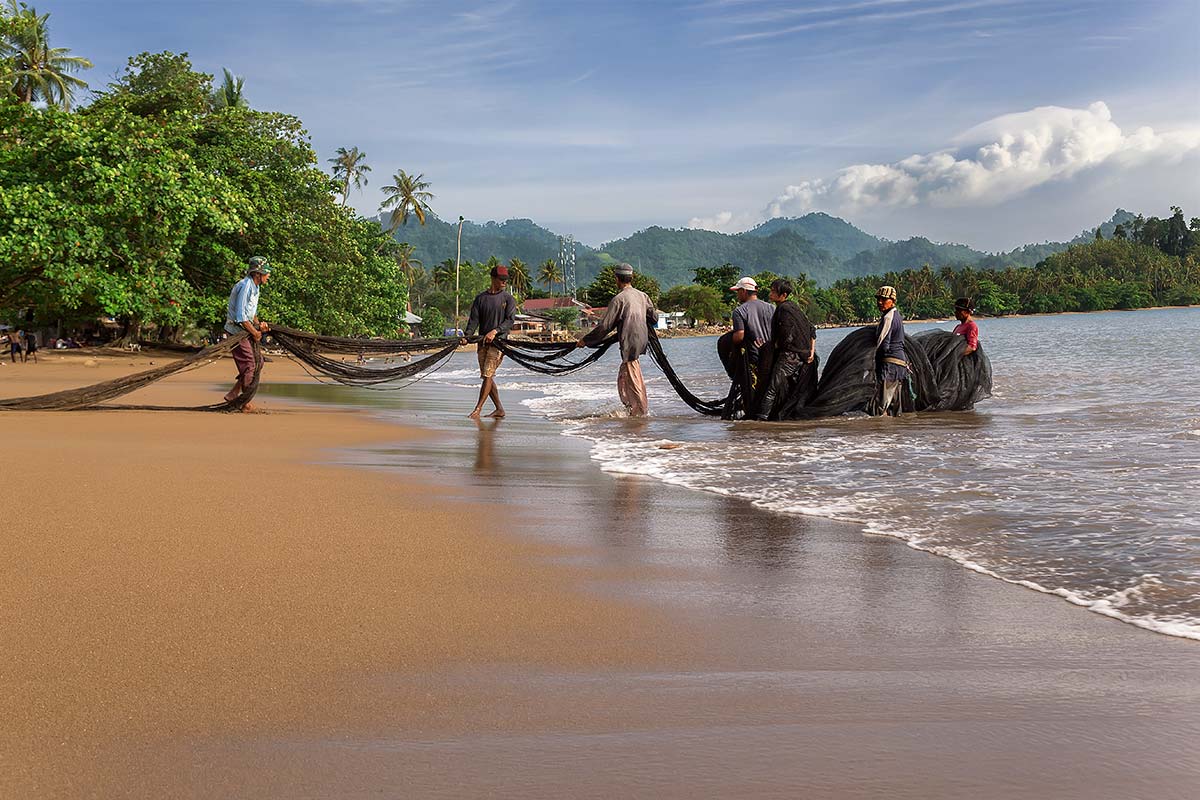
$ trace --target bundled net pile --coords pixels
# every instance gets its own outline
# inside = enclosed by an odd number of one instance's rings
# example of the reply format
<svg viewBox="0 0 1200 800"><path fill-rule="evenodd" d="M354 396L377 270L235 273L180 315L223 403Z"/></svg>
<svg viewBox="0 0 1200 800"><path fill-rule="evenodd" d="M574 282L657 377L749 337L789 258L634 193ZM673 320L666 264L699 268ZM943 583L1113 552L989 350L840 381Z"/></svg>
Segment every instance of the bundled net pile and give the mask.
<svg viewBox="0 0 1200 800"><path fill-rule="evenodd" d="M991 365L981 346L972 354L965 357L961 355L964 345L964 338L945 330L930 330L919 333L911 338L922 347L934 371L934 379L938 392L938 400L930 406L936 410L969 410L979 401L992 395L992 370Z"/></svg>
<svg viewBox="0 0 1200 800"><path fill-rule="evenodd" d="M269 333L275 344L317 378L357 387L395 389L402 380L415 379L444 365L461 341L457 338L398 340L332 337L279 327ZM775 409L778 419L808 419L857 412L877 413L878 384L875 377L875 329L867 326L846 336L832 351L818 382L816 362L801 371ZM962 357L963 338L939 329L904 338L911 369L910 391L902 394L903 411L966 410L992 391L991 365L981 348L968 357ZM100 405L176 373L201 366L226 355L249 334L241 333L161 367L91 386L38 396L0 400L0 410L73 410L93 408L159 409L163 407ZM618 340L613 335L598 346L581 352L574 343L545 343L496 339L493 344L508 358L530 371L552 375L569 374L599 361ZM700 414L730 417L745 393L736 383L724 397L701 398L689 390L672 366L654 330L650 330L648 353L683 401ZM248 404L257 391L262 361L256 342L257 368L252 382L236 400L186 409L204 411L234 411ZM345 356L356 356L359 362L343 360Z"/></svg>

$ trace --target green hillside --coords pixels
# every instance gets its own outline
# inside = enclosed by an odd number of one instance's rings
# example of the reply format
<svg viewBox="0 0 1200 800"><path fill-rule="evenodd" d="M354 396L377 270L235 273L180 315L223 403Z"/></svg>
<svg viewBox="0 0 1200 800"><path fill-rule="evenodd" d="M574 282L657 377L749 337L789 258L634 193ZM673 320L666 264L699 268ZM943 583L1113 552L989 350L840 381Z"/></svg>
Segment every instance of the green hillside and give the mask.
<svg viewBox="0 0 1200 800"><path fill-rule="evenodd" d="M864 251L876 250L886 245L886 241L871 235L842 219L819 212L813 212L801 217L793 218L780 217L769 220L746 232L745 236L768 236L779 230L788 229L809 240L818 247L827 251L838 260L845 261Z"/></svg>
<svg viewBox="0 0 1200 800"><path fill-rule="evenodd" d="M494 256L506 262L515 257L533 266L551 258L558 260L559 252L558 234L540 226L528 219L512 219L504 222L488 222L481 224L468 221L462 226L462 261L483 262ZM395 232L394 239L414 245L414 257L428 268L447 259L453 260L456 255L457 224L439 219L429 214L423 227L413 218ZM590 247L577 242L576 247L578 280L582 284L590 281L599 271L602 265L601 260Z"/></svg>
<svg viewBox="0 0 1200 800"><path fill-rule="evenodd" d="M1002 253L986 253L962 244L933 242L921 236L893 243L871 235L845 221L820 212L801 217L772 219L740 235L697 229L671 229L654 226L601 246L598 250L577 242L577 279L580 286L588 284L606 264L625 260L656 279L663 288L691 282L694 268L732 263L749 275L764 271L790 275L805 273L822 286L829 286L839 279L913 269L927 263L934 267L969 265L984 271L1035 265L1075 243L1084 243L1094 238L1094 229L1085 231L1071 241L1030 244ZM515 257L532 266L559 256L558 234L527 219L514 219L503 222L464 223L462 239L462 260L482 263L492 256L507 261ZM415 245L415 255L427 268L455 256L456 225L430 215L424 227L413 220L395 232L395 239ZM1117 225L1135 219L1132 213L1119 208L1111 219L1099 226L1104 237L1110 238Z"/></svg>
<svg viewBox="0 0 1200 800"><path fill-rule="evenodd" d="M690 282L695 268L730 263L737 265L748 275L767 270L783 274L806 273L821 283L830 282L840 276L838 260L808 239L785 227L765 236L742 234L733 235L698 229L667 229L655 226L603 246L603 253L618 261L625 261L655 277L662 286L672 286Z"/></svg>

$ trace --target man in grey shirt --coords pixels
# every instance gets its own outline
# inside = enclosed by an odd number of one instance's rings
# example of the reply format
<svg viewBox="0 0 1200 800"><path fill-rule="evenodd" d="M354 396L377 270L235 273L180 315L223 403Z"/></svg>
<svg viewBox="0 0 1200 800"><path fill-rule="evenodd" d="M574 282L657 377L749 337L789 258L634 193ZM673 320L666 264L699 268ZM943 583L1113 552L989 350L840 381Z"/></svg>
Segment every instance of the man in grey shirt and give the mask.
<svg viewBox="0 0 1200 800"><path fill-rule="evenodd" d="M619 397L631 416L645 416L648 411L648 399L639 359L648 346L650 328L656 326L658 316L652 301L646 294L632 286L633 270L631 265L623 263L613 267L619 291L609 303L604 315L596 327L578 342L577 347L596 347L615 329L618 334L622 362L618 372L617 388Z"/></svg>
<svg viewBox="0 0 1200 800"><path fill-rule="evenodd" d="M490 397L496 410L489 417L500 418L506 416L495 382L495 374L503 358L501 351L491 343L498 337L506 337L515 322L516 304L514 297L506 290L509 274L506 265L497 265L490 271L491 283L489 288L475 297L470 310L463 343L478 331L481 337L477 344L477 355L481 377L481 384L477 404L468 417L475 419L479 418L486 400Z"/></svg>
<svg viewBox="0 0 1200 800"><path fill-rule="evenodd" d="M739 306L734 309L732 316L733 332L722 337L723 342L719 342L718 351L730 379L736 379L736 355L740 349L745 349L751 366L758 366L762 347L770 340L771 323L775 307L757 298L757 282L751 277L743 277L731 288L737 295Z"/></svg>

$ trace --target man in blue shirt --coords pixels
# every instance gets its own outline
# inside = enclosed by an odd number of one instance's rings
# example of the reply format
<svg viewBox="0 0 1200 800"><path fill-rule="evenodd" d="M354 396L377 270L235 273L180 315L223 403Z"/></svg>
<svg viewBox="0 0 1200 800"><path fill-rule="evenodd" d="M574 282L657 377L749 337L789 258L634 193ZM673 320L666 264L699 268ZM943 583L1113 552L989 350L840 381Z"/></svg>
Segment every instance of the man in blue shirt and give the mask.
<svg viewBox="0 0 1200 800"><path fill-rule="evenodd" d="M880 386L881 400L879 410L881 414L898 416L903 405L903 398L899 395L901 387L909 374L909 366L904 347L903 319L896 305L897 295L896 289L891 286L880 286L875 297L882 317L876 327L876 373ZM890 409L894 398L897 404L894 413Z"/></svg>
<svg viewBox="0 0 1200 800"><path fill-rule="evenodd" d="M226 403L233 403L247 387L253 385L256 372L261 368L260 355L256 353L254 346L269 329L267 324L259 320L257 315L260 287L267 283L271 271L266 259L260 256L249 258L247 275L232 288L227 308L227 316L224 328L230 335L246 331L250 336L239 343L231 352L238 370L238 377L232 389L224 397ZM258 409L246 402L239 410L252 413Z"/></svg>

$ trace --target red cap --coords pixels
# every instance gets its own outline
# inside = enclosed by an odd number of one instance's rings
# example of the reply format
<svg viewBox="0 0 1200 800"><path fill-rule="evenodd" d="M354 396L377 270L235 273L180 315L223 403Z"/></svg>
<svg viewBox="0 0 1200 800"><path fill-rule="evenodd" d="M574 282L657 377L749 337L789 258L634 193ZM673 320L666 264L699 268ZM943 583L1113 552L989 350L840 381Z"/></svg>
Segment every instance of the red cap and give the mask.
<svg viewBox="0 0 1200 800"><path fill-rule="evenodd" d="M498 265L491 270L491 275L495 277L509 278L508 268L503 265Z"/></svg>

